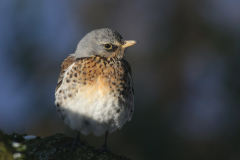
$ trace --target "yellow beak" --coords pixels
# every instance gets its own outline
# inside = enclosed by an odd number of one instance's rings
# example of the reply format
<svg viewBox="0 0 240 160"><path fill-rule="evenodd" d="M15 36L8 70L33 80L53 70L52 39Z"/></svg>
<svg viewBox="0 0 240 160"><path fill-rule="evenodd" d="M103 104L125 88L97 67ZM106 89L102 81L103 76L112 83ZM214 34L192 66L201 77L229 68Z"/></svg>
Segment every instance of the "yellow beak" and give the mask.
<svg viewBox="0 0 240 160"><path fill-rule="evenodd" d="M125 40L123 45L120 47L125 48L126 48L134 45L138 43L137 41L131 40Z"/></svg>

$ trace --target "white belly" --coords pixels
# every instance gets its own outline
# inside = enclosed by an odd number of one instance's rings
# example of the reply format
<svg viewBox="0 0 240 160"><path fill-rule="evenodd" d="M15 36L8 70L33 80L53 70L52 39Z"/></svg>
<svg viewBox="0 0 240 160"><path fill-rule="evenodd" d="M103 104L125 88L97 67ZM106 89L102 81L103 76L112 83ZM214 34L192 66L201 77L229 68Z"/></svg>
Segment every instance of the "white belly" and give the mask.
<svg viewBox="0 0 240 160"><path fill-rule="evenodd" d="M109 131L109 133L113 132L117 129L122 127L128 119L127 118L129 114L129 110L124 104L120 102L118 97L114 97L113 94L110 94L109 90L100 90L93 87L86 89L79 90L79 91L74 98L67 99L63 101L64 106L63 104L60 108L61 112L58 114L62 114L60 116L64 117L64 122L71 127L71 129L80 131L82 134L86 135L93 131L93 135L99 136L103 134L107 131Z"/></svg>

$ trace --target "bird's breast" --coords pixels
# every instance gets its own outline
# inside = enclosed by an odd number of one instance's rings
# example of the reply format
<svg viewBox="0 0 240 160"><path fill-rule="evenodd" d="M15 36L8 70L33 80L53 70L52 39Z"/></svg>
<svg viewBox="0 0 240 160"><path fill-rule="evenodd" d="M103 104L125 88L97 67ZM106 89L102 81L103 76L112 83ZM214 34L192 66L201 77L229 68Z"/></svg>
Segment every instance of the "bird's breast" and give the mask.
<svg viewBox="0 0 240 160"><path fill-rule="evenodd" d="M90 96L93 92L98 92L104 95L109 93L113 93L117 94L117 92L121 92L124 88L124 84L126 83L127 79L127 75L121 62L108 61L102 58L98 57L94 57L90 58L82 59L76 61L74 66L72 68L67 75L67 79L68 79L81 86L80 88L83 90L88 89L87 94L88 95Z"/></svg>
<svg viewBox="0 0 240 160"><path fill-rule="evenodd" d="M111 132L121 127L128 119L131 114L133 103L132 83L128 73L121 61L108 61L99 57L91 57L77 60L65 73L63 83L59 88L56 95L57 98L56 103L60 103L60 107L58 107L59 113L63 118L65 123L69 125L73 129L77 129L86 134L92 131L97 135L107 130Z"/></svg>

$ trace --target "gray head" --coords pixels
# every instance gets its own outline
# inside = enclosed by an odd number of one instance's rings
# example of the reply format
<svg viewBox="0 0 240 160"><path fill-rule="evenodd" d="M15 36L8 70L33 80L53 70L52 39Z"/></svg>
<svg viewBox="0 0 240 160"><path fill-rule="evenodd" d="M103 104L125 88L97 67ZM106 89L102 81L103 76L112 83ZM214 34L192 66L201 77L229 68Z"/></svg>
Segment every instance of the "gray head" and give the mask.
<svg viewBox="0 0 240 160"><path fill-rule="evenodd" d="M102 28L104 29L98 29L94 30L89 33L84 37L82 39L78 44L76 52L75 51L76 58L89 57L96 55L103 57L110 58L114 58L119 59L124 58L125 54L124 52L126 48L133 45L137 43L136 41L130 40L124 40L120 34L114 30L106 28Z"/></svg>

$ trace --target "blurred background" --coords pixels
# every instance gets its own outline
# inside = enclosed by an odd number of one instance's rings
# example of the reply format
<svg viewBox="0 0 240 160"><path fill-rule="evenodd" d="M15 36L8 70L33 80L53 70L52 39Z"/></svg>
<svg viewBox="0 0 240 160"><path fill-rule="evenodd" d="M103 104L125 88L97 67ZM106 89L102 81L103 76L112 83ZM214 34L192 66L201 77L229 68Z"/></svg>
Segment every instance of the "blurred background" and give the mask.
<svg viewBox="0 0 240 160"><path fill-rule="evenodd" d="M135 99L135 111L131 122L126 124L122 129L109 135L109 149L115 153L136 160L156 160L160 159L167 160L240 160L240 154L240 8L240 0L204 0L200 1L174 0L142 1L144 0L122 1L103 0L99 1L66 1L62 0L56 1L43 0L39 1L19 0L0 1L0 128L6 133L14 132L32 134L40 136L48 136L58 133L64 133L71 137L75 137L77 133L64 124L56 112L54 104L55 99L54 94L61 63L69 54L74 53L78 43L84 35L94 29L109 27L116 30L126 39L132 39L140 42L127 50L126 60L131 64L134 79ZM104 136L97 137L90 135L80 137L99 149L104 141Z"/></svg>

